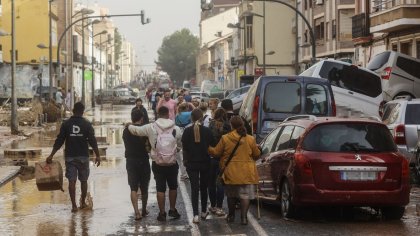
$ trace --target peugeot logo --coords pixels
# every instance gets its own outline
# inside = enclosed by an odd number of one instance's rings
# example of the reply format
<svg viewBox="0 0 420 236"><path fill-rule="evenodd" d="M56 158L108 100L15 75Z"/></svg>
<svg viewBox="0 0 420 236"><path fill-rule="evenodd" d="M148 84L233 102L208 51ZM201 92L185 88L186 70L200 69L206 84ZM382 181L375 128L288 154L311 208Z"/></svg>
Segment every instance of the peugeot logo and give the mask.
<svg viewBox="0 0 420 236"><path fill-rule="evenodd" d="M361 155L357 154L356 153L355 158L357 161L361 161L362 159Z"/></svg>

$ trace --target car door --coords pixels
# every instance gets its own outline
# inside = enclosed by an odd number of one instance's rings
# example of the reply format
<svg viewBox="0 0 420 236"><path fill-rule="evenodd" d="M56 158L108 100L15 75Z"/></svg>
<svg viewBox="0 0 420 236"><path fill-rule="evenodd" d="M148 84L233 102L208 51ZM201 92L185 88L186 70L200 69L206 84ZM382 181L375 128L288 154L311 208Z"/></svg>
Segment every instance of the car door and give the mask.
<svg viewBox="0 0 420 236"><path fill-rule="evenodd" d="M280 181L284 175L285 177L288 169L290 165L289 146L293 131L296 126L290 125L284 127L280 135L279 134L278 140L273 148L272 155L270 155L265 163L266 172L271 174L268 179L271 183L271 187L267 187L267 194L276 199L279 193Z"/></svg>
<svg viewBox="0 0 420 236"><path fill-rule="evenodd" d="M256 161L256 164L259 177L259 185L260 195L263 197L269 197L265 189L269 190L271 187L271 175L269 167L267 170L267 166L266 164L267 160L270 160L271 158L273 146L277 143L278 139L279 133L281 133L282 127L278 127L278 128L273 130L263 141L260 145L262 151L261 158Z"/></svg>

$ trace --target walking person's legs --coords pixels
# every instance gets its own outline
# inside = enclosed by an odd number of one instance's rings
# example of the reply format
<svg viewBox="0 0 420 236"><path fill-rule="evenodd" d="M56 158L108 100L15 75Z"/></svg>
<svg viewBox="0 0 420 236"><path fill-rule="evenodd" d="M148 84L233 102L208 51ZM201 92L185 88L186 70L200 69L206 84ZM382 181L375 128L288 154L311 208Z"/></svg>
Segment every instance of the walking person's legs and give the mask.
<svg viewBox="0 0 420 236"><path fill-rule="evenodd" d="M224 193L224 186L219 183L217 184L216 185L216 206L217 210L216 211L216 215L220 216L224 216L225 214L225 213L223 209ZM218 176L220 172L220 168L218 164L216 167L216 176Z"/></svg>
<svg viewBox="0 0 420 236"><path fill-rule="evenodd" d="M180 174L180 176L181 180L185 180L188 179L188 175L185 167L183 163L183 154L182 150L176 154L177 156L177 162L179 166Z"/></svg>
<svg viewBox="0 0 420 236"><path fill-rule="evenodd" d="M140 187L142 202L142 216L147 216L149 212L147 211L148 191L150 180L150 165L148 161L147 163L143 164L141 170L142 168L140 183Z"/></svg>
<svg viewBox="0 0 420 236"><path fill-rule="evenodd" d="M194 218L198 217L199 213L198 206L199 186L199 171L193 170L188 169L187 171L190 179L191 191L191 200L193 211Z"/></svg>
<svg viewBox="0 0 420 236"><path fill-rule="evenodd" d="M157 219L159 221L165 221L166 219L165 202L166 182L166 178L165 171L164 167L158 166L154 161L152 164L152 169L154 176L156 184L156 189L157 193L156 195L159 209L159 213Z"/></svg>
<svg viewBox="0 0 420 236"><path fill-rule="evenodd" d="M169 189L169 197L170 209L168 213L169 216L174 218L176 219L180 218L180 214L178 212L176 208L177 191L178 185L178 170L179 168L177 164L170 166L166 166L166 181L168 185Z"/></svg>
<svg viewBox="0 0 420 236"><path fill-rule="evenodd" d="M75 198L76 182L75 180L70 181L69 179L69 183L68 188L70 197L72 204L72 212L77 212L78 209Z"/></svg>
<svg viewBox="0 0 420 236"><path fill-rule="evenodd" d="M217 177L217 171L216 166L218 166L218 161L213 158L212 157L211 162L209 174L208 193L211 207L209 209L212 213L216 213L217 197L216 183Z"/></svg>
<svg viewBox="0 0 420 236"><path fill-rule="evenodd" d="M208 214L207 210L208 194L208 190L207 192L209 180L209 169L207 168L200 170L200 175L199 179L200 183L199 189L200 187L201 203L201 217L204 221L205 220Z"/></svg>

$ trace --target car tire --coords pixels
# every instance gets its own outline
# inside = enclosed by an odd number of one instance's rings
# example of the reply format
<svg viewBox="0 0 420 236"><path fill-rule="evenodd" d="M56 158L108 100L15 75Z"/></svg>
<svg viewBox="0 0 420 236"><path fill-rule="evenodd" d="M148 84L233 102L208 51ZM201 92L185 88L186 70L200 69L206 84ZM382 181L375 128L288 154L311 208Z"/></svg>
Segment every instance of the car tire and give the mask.
<svg viewBox="0 0 420 236"><path fill-rule="evenodd" d="M281 213L284 218L289 218L294 216L295 211L295 207L292 202L292 192L291 194L290 184L289 184L287 179L286 179L282 182L280 190L280 198Z"/></svg>
<svg viewBox="0 0 420 236"><path fill-rule="evenodd" d="M385 219L394 220L398 220L402 218L404 214L405 210L405 207L397 206L393 207L384 207L381 209L382 215Z"/></svg>

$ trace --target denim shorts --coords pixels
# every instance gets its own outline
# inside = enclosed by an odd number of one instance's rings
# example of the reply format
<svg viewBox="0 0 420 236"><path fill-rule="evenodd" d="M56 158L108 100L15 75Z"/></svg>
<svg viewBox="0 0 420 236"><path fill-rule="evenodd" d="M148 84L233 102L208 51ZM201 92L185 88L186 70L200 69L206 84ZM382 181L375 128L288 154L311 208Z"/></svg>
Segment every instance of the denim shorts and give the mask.
<svg viewBox="0 0 420 236"><path fill-rule="evenodd" d="M65 163L66 167L66 171L65 175L68 180L71 181L75 181L79 178L79 181L87 181L90 173L89 162L90 161L72 160L70 161L66 161Z"/></svg>

